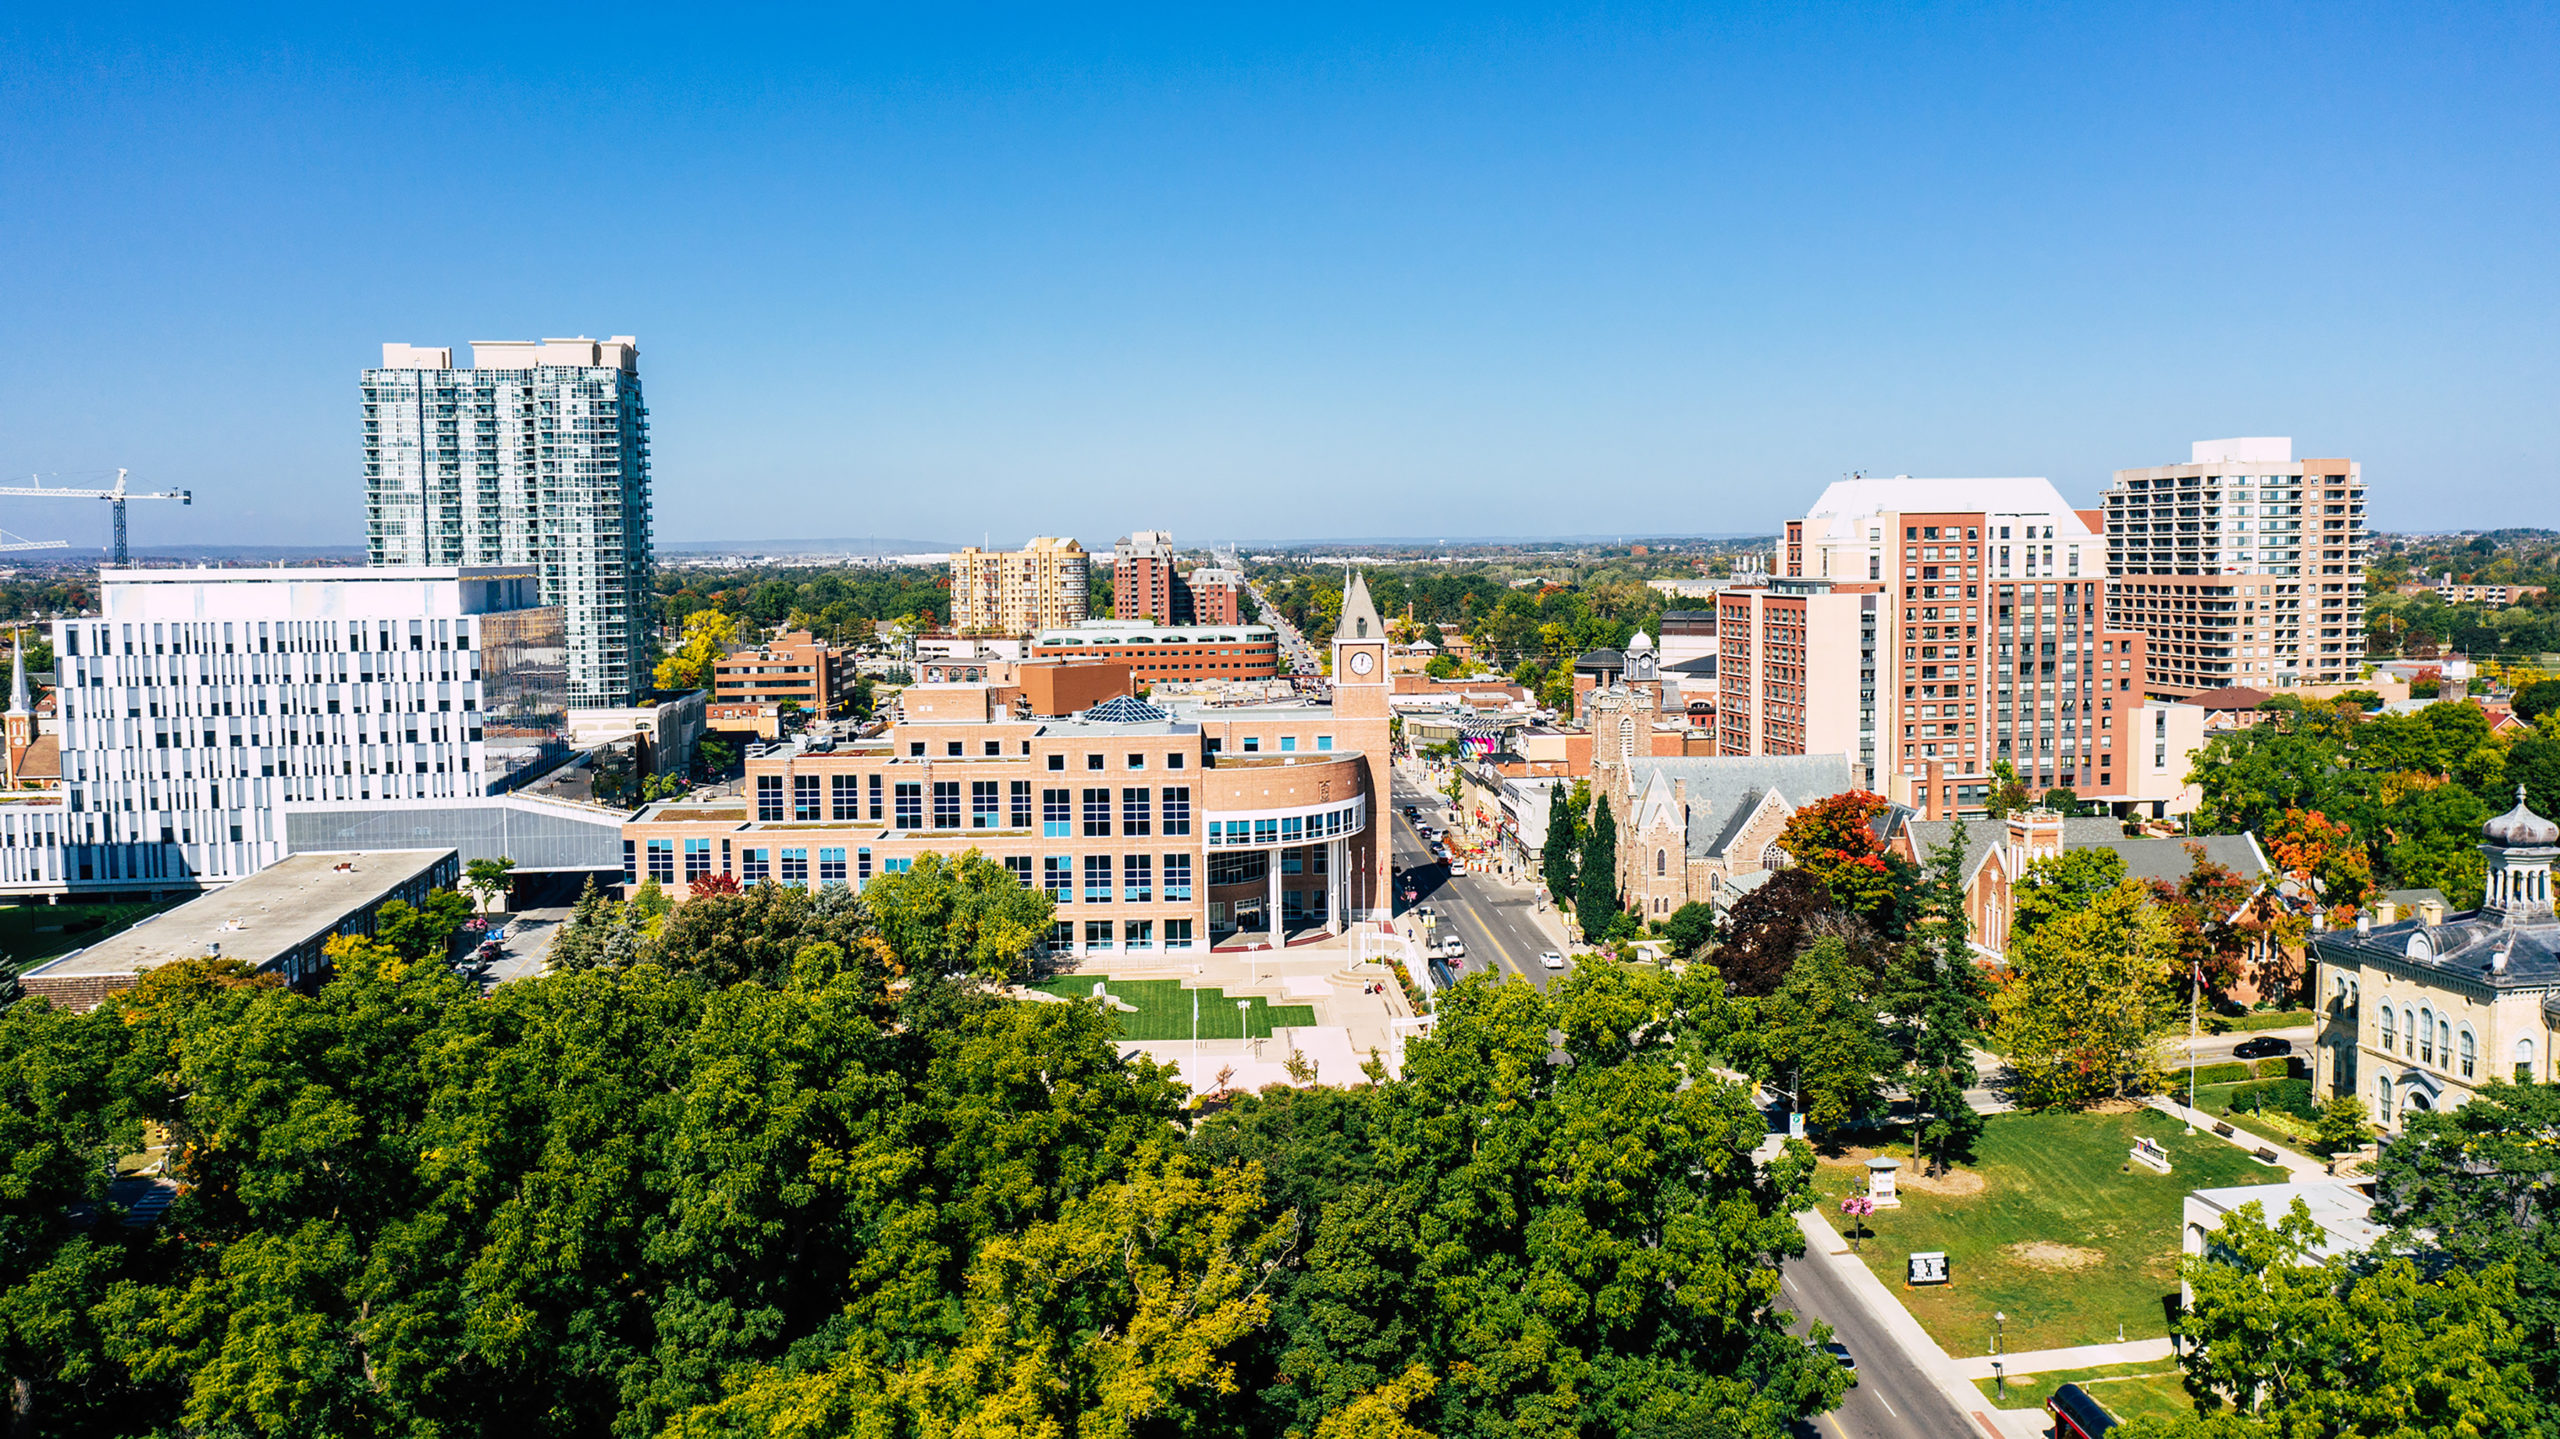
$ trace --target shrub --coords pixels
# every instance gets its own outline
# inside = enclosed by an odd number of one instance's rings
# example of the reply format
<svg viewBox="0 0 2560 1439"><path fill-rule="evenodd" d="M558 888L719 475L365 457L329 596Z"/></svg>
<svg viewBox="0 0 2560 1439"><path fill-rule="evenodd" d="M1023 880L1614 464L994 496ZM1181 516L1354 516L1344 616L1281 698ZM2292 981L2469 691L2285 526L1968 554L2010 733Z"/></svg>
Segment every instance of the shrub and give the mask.
<svg viewBox="0 0 2560 1439"><path fill-rule="evenodd" d="M2234 1061L2201 1066L2195 1071L2195 1082L2200 1085L2245 1081L2253 1078L2249 1064L2243 1062Z"/></svg>
<svg viewBox="0 0 2560 1439"><path fill-rule="evenodd" d="M2305 1121L2314 1121L2319 1113L2312 1099L2310 1081L2297 1079L2272 1079L2243 1084L2232 1092L2226 1107L2226 1113L2270 1111L2291 1115Z"/></svg>

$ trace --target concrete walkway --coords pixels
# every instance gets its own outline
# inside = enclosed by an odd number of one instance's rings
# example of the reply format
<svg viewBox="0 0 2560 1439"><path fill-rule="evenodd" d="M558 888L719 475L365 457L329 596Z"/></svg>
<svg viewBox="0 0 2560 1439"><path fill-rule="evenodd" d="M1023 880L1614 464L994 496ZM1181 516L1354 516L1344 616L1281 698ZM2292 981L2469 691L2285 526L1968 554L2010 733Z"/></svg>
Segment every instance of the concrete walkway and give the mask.
<svg viewBox="0 0 2560 1439"><path fill-rule="evenodd" d="M2042 1439L2050 1430L2041 1409L1995 1410L1967 1375L1863 1261L1849 1251L1845 1242L1817 1211L1806 1210L1795 1217L1807 1240L1809 1261L1827 1266L1856 1302L1901 1351L1903 1362L1933 1383L1959 1412L1969 1414L2009 1439Z"/></svg>
<svg viewBox="0 0 2560 1439"><path fill-rule="evenodd" d="M2112 1344L2088 1345L1991 1356L1971 1356L1953 1361L1959 1373L1968 1379L1988 1379L1994 1377L1993 1364L1999 1364L2010 1377L2072 1369L2170 1360L2175 1356L2171 1339L2163 1337Z"/></svg>
<svg viewBox="0 0 2560 1439"><path fill-rule="evenodd" d="M2224 1139L2235 1147L2253 1152L2263 1147L2277 1154L2281 1165L2295 1182L2310 1183L2322 1182L2330 1177L2327 1165L2236 1125L2229 1136L2213 1135L2213 1125L2226 1121L2163 1097L2156 1096L2147 1101L2151 1106L2194 1127L2198 1133Z"/></svg>

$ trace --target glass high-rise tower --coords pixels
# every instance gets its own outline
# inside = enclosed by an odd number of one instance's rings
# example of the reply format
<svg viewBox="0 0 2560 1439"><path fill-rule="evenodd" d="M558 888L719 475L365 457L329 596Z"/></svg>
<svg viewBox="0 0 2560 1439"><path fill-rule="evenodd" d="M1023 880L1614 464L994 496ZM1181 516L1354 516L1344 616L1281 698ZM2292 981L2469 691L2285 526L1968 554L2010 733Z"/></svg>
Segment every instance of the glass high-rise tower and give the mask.
<svg viewBox="0 0 2560 1439"><path fill-rule="evenodd" d="M647 417L632 336L600 341L585 338L473 343L473 366L456 369L449 349L386 343L381 367L362 372L369 561L374 566L532 564L538 571L542 601L565 611L569 702L579 708L627 704L647 689L653 571Z"/></svg>

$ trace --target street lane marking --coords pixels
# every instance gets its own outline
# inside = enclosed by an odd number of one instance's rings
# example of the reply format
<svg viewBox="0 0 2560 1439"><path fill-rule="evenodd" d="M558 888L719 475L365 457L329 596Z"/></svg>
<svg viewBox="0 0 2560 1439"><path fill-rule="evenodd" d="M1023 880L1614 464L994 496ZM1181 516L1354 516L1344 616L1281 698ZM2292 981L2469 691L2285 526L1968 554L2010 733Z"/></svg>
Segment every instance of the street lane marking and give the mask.
<svg viewBox="0 0 2560 1439"><path fill-rule="evenodd" d="M1899 1419L1898 1413L1889 1402L1881 1393L1877 1392L1874 1397L1887 1409L1888 1413Z"/></svg>

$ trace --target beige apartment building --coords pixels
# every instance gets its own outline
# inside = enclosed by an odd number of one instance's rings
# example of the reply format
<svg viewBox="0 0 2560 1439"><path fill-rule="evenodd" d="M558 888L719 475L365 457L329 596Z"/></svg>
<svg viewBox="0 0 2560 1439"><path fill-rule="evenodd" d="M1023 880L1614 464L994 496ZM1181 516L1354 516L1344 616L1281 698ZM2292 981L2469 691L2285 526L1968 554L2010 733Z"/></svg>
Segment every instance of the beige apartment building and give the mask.
<svg viewBox="0 0 2560 1439"><path fill-rule="evenodd" d="M2110 623L2147 634L2150 691L2183 696L2238 685L2270 690L2347 683L2359 678L2364 661L2366 535L2360 466L2350 459L2292 459L2289 437L2254 437L2194 442L2188 464L2118 470L2103 502L2108 571L2116 577Z"/></svg>
<svg viewBox="0 0 2560 1439"><path fill-rule="evenodd" d="M2133 715L2143 701L2144 639L2138 632L2106 628L2106 554L2097 511L2074 510L2043 478L1917 479L1854 478L1829 485L1804 518L1786 523L1766 584L1719 594L1720 753L1851 752L1872 790L1935 819L1982 808L1996 763L2007 760L2032 790L2068 788L2084 799L2123 802L2134 798ZM1781 624L1776 657L1736 653L1762 643L1738 630L1758 608L1777 607L1797 588L1833 596L1834 618ZM1839 597L1853 593L1862 604L1854 632ZM1802 725L1803 741L1765 718L1774 704L1781 720Z"/></svg>
<svg viewBox="0 0 2560 1439"><path fill-rule="evenodd" d="M963 635L1023 636L1044 628L1077 624L1088 617L1090 566L1088 554L1073 538L1035 537L1020 551L993 551L967 546L952 560L952 629Z"/></svg>

